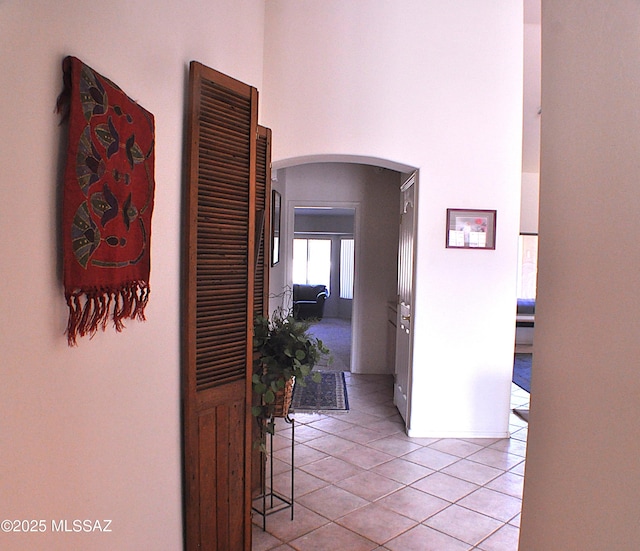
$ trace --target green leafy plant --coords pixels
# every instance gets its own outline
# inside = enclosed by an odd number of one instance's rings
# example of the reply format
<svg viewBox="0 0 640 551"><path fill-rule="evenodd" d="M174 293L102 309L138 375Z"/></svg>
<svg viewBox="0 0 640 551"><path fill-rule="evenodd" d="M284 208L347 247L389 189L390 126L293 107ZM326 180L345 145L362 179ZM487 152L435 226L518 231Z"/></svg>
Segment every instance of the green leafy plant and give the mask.
<svg viewBox="0 0 640 551"><path fill-rule="evenodd" d="M284 389L288 380L294 378L296 384L306 386L308 374L316 384L322 379L319 372L312 372L315 365L324 357L328 356L329 351L321 340L309 334L310 321L304 320L296 320L291 311L278 307L269 318L260 316L256 318L254 325L254 371L252 381L253 390L259 397L259 404L253 406L252 412L267 432L273 434L275 425L274 416L276 408L276 400L278 393Z"/></svg>

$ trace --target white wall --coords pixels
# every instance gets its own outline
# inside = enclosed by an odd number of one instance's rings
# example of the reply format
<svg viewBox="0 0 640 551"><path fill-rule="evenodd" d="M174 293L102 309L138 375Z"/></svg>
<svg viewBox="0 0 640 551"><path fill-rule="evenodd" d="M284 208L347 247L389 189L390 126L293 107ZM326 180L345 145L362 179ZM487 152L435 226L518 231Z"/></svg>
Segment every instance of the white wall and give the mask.
<svg viewBox="0 0 640 551"><path fill-rule="evenodd" d="M411 414L411 434L418 436L507 436L514 338L515 282L522 162L523 4L506 0L484 2L457 0L445 4L435 0L372 1L344 0L271 0L266 7L265 58L263 109L264 123L274 129L274 165L294 164L299 159L336 155L382 159L420 169L418 215L416 299L415 304L414 396ZM493 251L445 250L445 213L448 208L497 208L497 249Z"/></svg>
<svg viewBox="0 0 640 551"><path fill-rule="evenodd" d="M525 21L524 30L523 129L523 162L520 232L525 233L538 233L539 192L541 97L541 13L540 0L524 0L524 15Z"/></svg>
<svg viewBox="0 0 640 551"><path fill-rule="evenodd" d="M0 4L0 103L4 106L1 125L0 246L0 364L2 375L0 390L0 447L2 519L112 519L110 534L52 534L14 534L0 533L1 549L177 550L182 547L182 522L179 363L180 237L184 94L189 60L196 59L261 89L264 9L262 0L152 1L90 3L74 1L3 0ZM75 55L115 82L156 116L156 193L152 232L151 297L145 323L129 322L123 334L110 330L69 349L64 335L67 315L61 280L58 190L61 167L59 116L53 112L62 84L61 61L68 54Z"/></svg>
<svg viewBox="0 0 640 551"><path fill-rule="evenodd" d="M285 208L282 215L288 219L288 228L293 226L293 210L295 206L342 206L355 209L356 239L356 281L352 324L353 332L352 373L393 373L393 367L386 364L387 302L395 300L397 284L397 260L400 175L394 171L363 165L344 163L316 163L291 167L278 171L278 178L284 175L286 182ZM292 255L292 233L287 233L283 247L285 264ZM290 269L282 275L290 279Z"/></svg>
<svg viewBox="0 0 640 551"><path fill-rule="evenodd" d="M524 30L524 77L523 82L524 86L523 95L523 173L539 173L540 154L541 84L541 45L540 0L524 0L525 7L524 12L525 21Z"/></svg>
<svg viewBox="0 0 640 551"><path fill-rule="evenodd" d="M638 47L640 5L633 0L572 2L543 0L542 136L541 169L539 268L534 364L520 550L554 549L588 551L637 549L640 536L638 497L640 493L638 428L640 333L640 295L637 291L640 263L635 229L640 208L640 165L637 158L640 144L640 112L637 105L640 86L640 51Z"/></svg>
<svg viewBox="0 0 640 551"><path fill-rule="evenodd" d="M521 214L520 223L520 233L538 233L539 203L539 173L522 173L521 201L520 214Z"/></svg>

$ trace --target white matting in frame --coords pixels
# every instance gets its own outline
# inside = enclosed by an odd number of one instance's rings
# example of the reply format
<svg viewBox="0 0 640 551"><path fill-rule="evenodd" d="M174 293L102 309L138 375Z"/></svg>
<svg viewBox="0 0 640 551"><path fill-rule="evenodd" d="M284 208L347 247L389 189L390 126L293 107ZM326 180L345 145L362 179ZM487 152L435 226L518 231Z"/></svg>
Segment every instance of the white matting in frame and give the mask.
<svg viewBox="0 0 640 551"><path fill-rule="evenodd" d="M446 246L448 248L485 249L495 249L496 219L496 210L460 209L447 209Z"/></svg>

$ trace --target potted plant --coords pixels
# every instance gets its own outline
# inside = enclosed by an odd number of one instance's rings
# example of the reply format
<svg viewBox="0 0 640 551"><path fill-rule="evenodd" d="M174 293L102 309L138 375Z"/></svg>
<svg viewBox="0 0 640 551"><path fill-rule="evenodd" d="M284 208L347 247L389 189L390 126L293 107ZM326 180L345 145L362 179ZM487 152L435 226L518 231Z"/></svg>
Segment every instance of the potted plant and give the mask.
<svg viewBox="0 0 640 551"><path fill-rule="evenodd" d="M328 355L329 351L322 342L309 333L310 321L295 319L291 310L286 310L281 307L273 312L270 318L260 316L256 318L254 326L254 371L252 381L253 390L259 396L259 404L252 407L252 413L269 434L274 434L275 417L287 417L294 383L306 387L306 378L310 373L314 382L318 383L321 379L320 372L311 372L319 360Z"/></svg>

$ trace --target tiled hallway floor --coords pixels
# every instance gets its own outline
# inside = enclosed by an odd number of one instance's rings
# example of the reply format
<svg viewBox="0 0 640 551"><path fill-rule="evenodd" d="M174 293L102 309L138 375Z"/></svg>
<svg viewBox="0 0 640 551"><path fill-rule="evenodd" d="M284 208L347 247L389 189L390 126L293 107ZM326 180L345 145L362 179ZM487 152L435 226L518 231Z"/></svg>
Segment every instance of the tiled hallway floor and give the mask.
<svg viewBox="0 0 640 551"><path fill-rule="evenodd" d="M398 413L392 402L392 380L390 376L347 374L349 412L326 415L295 414L295 497L294 520L290 521L290 509L267 516L267 532L262 531L262 518L254 514L253 551L372 551L461 551L475 549L485 551L517 551L527 432L527 424L512 413L510 419L512 439L417 439L406 436ZM290 493L291 427L283 421L278 427L274 442L274 488L287 497ZM512 407L528 407L529 394L513 384Z"/></svg>

